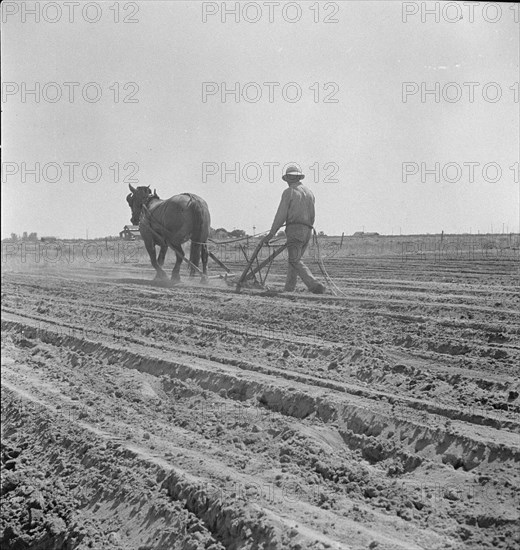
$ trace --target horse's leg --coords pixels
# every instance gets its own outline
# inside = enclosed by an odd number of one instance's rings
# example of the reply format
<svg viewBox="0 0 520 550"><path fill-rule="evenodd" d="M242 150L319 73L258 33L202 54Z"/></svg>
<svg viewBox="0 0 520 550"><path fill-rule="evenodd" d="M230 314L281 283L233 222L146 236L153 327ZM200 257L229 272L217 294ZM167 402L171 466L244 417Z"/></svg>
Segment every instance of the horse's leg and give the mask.
<svg viewBox="0 0 520 550"><path fill-rule="evenodd" d="M179 282L180 280L180 268L183 261L184 256L184 252L181 245L174 245L173 247L175 251L176 255L176 262L172 271L172 278L171 276L172 281Z"/></svg>
<svg viewBox="0 0 520 550"><path fill-rule="evenodd" d="M166 253L168 249L168 245L164 244L166 245L160 245L160 250L157 261L160 267L161 265L161 268L164 264Z"/></svg>
<svg viewBox="0 0 520 550"><path fill-rule="evenodd" d="M201 247L202 265L203 270L203 274L201 280L204 284L208 282L207 270L208 258L208 251L207 244L203 244Z"/></svg>
<svg viewBox="0 0 520 550"><path fill-rule="evenodd" d="M190 261L194 266L198 267L200 262L201 252L201 246L205 246L193 241L192 240L190 250ZM196 275L196 271L194 267L190 265L190 278L192 278Z"/></svg>
<svg viewBox="0 0 520 550"><path fill-rule="evenodd" d="M154 244L153 240L146 240L144 244L149 255L152 266L156 269L156 275L155 279L167 279L167 275L157 261L156 256L155 244Z"/></svg>

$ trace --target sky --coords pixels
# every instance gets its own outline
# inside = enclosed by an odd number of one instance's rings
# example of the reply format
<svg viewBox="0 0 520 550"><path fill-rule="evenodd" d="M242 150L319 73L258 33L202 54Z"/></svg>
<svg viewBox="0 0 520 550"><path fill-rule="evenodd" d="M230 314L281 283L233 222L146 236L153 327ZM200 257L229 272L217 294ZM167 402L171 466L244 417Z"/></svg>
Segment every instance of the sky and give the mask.
<svg viewBox="0 0 520 550"><path fill-rule="evenodd" d="M519 186L520 124L519 87L520 25L517 11L508 4L475 4L449 2L432 15L436 3L391 1L241 3L236 16L229 12L237 2L94 2L73 9L57 2L2 2L2 238L25 231L65 238L115 236L130 220L130 210L125 200L129 185L150 185L163 198L187 191L201 195L209 205L213 227L260 232L269 229L285 185L281 178L284 165L297 162L306 176L304 182L316 196L316 229L330 235L366 230L387 234L450 233L519 231Z"/></svg>

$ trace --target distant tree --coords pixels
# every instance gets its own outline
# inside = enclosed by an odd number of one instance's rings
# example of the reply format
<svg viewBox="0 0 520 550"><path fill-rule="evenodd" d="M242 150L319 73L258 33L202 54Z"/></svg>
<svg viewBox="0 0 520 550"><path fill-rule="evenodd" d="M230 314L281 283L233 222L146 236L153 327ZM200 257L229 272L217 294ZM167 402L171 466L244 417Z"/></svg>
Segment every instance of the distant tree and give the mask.
<svg viewBox="0 0 520 550"><path fill-rule="evenodd" d="M29 242L30 241L34 241L34 242L38 241L37 233L35 232L31 232L28 237Z"/></svg>
<svg viewBox="0 0 520 550"><path fill-rule="evenodd" d="M23 234L22 239L23 241L27 241L28 239L28 235L27 231L24 231Z"/></svg>
<svg viewBox="0 0 520 550"><path fill-rule="evenodd" d="M279 231L276 235L276 237L281 237L285 236L285 232L286 231L283 230Z"/></svg>
<svg viewBox="0 0 520 550"><path fill-rule="evenodd" d="M226 229L221 227L222 228L213 229L215 228L210 228L210 237L215 238L215 237L219 237L221 238L228 235L228 233Z"/></svg>
<svg viewBox="0 0 520 550"><path fill-rule="evenodd" d="M11 237L10 235L11 241L16 242L20 239L19 238L17 234L15 233L11 233Z"/></svg>
<svg viewBox="0 0 520 550"><path fill-rule="evenodd" d="M236 229L229 233L230 236L238 238L240 237L244 237L246 234L246 232L244 230Z"/></svg>
<svg viewBox="0 0 520 550"><path fill-rule="evenodd" d="M323 231L319 231L318 234L318 236L326 236L326 235Z"/></svg>

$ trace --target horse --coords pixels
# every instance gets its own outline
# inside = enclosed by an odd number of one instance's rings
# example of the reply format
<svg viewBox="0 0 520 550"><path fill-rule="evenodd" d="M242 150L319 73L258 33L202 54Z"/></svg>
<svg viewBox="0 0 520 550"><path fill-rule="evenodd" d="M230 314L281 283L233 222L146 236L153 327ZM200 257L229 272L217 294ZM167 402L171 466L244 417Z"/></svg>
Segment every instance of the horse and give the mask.
<svg viewBox="0 0 520 550"><path fill-rule="evenodd" d="M207 268L208 256L207 241L210 229L210 213L206 202L200 197L194 194L186 193L175 195L165 200L161 200L156 192L152 192L149 186L142 186L135 188L129 184L130 193L126 199L132 211L131 223L139 226L139 230L142 237L152 265L156 271L156 279L168 279L167 275L162 268L168 246L176 252L176 262L172 272L171 280L175 282L180 281L180 267L185 255L181 245L191 239L190 258L190 277L194 277L202 256L202 281L207 283ZM160 246L159 259L156 258L156 245Z"/></svg>

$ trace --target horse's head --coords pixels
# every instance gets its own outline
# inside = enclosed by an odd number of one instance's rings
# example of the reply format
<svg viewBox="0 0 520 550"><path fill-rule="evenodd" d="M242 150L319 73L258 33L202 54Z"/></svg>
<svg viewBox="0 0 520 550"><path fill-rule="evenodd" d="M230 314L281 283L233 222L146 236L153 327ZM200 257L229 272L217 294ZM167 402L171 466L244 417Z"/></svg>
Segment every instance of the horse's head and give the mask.
<svg viewBox="0 0 520 550"><path fill-rule="evenodd" d="M152 194L152 192L149 186L143 186L135 188L129 184L129 186L131 193L127 195L126 199L130 207L132 212L131 223L136 226L139 225L139 222L143 205L144 205L148 202L149 198Z"/></svg>

